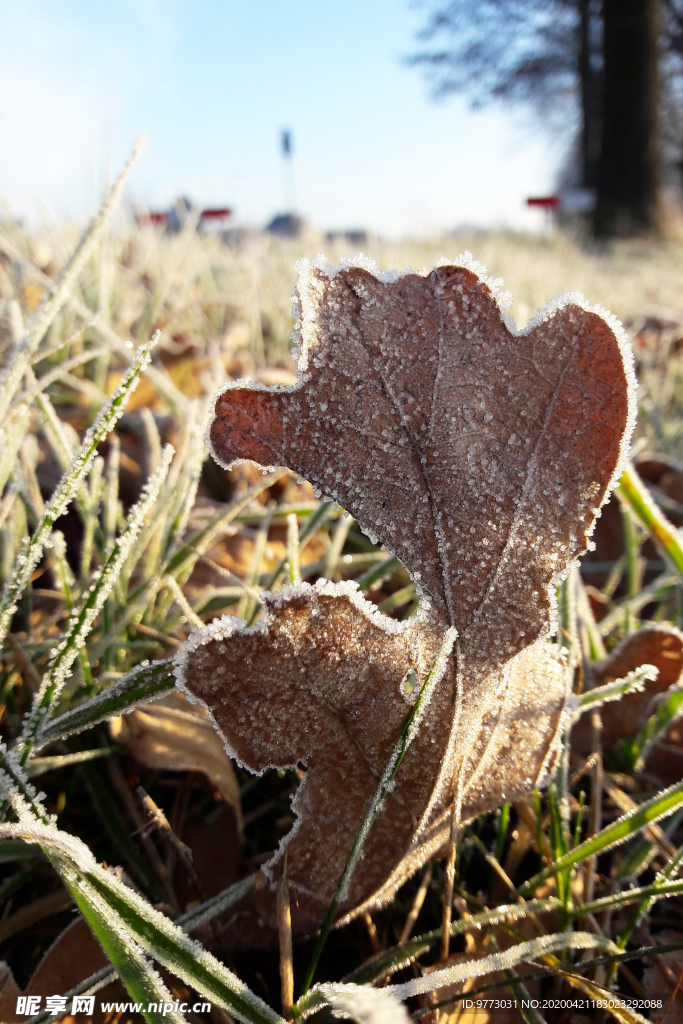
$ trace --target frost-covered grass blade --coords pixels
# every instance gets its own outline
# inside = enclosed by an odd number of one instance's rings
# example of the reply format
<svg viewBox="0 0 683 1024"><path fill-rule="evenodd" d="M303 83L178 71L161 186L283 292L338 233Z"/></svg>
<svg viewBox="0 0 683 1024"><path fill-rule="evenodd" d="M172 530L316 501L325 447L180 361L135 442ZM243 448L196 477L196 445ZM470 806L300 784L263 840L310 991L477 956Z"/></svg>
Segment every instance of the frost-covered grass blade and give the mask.
<svg viewBox="0 0 683 1024"><path fill-rule="evenodd" d="M22 734L19 744L23 765L27 761L40 738L41 725L49 714L85 641L95 619L102 608L114 584L131 547L154 503L168 471L173 453L173 447L167 446L160 465L149 481L140 500L132 510L127 521L125 530L117 541L102 568L78 609L74 612L69 630L60 645L34 701L34 705Z"/></svg>
<svg viewBox="0 0 683 1024"><path fill-rule="evenodd" d="M121 384L108 401L87 433L79 451L74 457L69 470L64 475L30 538L24 542L0 598L0 640L4 638L8 630L19 599L42 555L44 548L55 522L65 511L89 469L100 443L111 430L124 411L128 399L137 385L141 373L149 362L151 351L159 338L154 338L139 350Z"/></svg>
<svg viewBox="0 0 683 1024"><path fill-rule="evenodd" d="M174 666L171 660L149 664L144 663L93 698L47 721L41 729L41 742L45 744L58 739L64 739L90 728L116 715L124 714L140 704L154 699L175 688Z"/></svg>
<svg viewBox="0 0 683 1024"><path fill-rule="evenodd" d="M529 895L544 881L555 873L580 863L615 846L625 842L646 827L673 813L683 805L683 782L670 787L626 814L591 838L585 841L559 858L521 887L520 892L522 896Z"/></svg>

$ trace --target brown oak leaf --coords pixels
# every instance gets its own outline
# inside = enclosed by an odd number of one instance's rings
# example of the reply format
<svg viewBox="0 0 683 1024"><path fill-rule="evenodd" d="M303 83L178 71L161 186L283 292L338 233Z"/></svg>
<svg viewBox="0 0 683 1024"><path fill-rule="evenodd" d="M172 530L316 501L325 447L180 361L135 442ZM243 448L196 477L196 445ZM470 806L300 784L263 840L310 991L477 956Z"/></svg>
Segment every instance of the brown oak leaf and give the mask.
<svg viewBox="0 0 683 1024"><path fill-rule="evenodd" d="M342 916L386 901L413 870L442 845L449 832L452 808L462 821L527 792L546 778L556 758L568 683L562 656L546 642L552 630L554 589L583 551L598 512L619 473L634 416L633 377L626 338L615 319L571 295L555 301L519 334L472 260L420 274L381 274L363 257L341 267L301 263L298 288L300 312L297 386L269 388L239 381L219 394L209 436L213 454L225 468L244 461L291 468L352 513L366 533L397 555L419 586L422 602L417 616L400 624L381 615L349 584L300 585L267 597L262 619L252 630L228 617L193 635L178 659L178 683L210 709L231 753L252 771L297 764L307 772L294 803L298 822L264 870L277 878L286 845L294 929L303 932L320 925L375 787L410 710L406 679L423 681L449 630L458 631L422 726L405 757L341 905ZM272 913L272 894L266 889L259 894L262 919Z"/></svg>
<svg viewBox="0 0 683 1024"><path fill-rule="evenodd" d="M623 740L633 740L645 727L650 717L656 712L658 703L672 687L679 687L683 679L683 634L674 627L663 624L653 624L642 628L625 638L610 655L592 665L594 686L600 686L625 677L631 672L645 665L654 666L657 670L656 678L646 680L641 690L629 692L617 701L605 703L601 709L602 733L602 745L608 748ZM667 784L676 783L683 775L683 731L679 719L675 719L655 742L645 758L645 770ZM590 715L583 715L572 729L572 747L582 754L590 753L592 738Z"/></svg>
<svg viewBox="0 0 683 1024"><path fill-rule="evenodd" d="M609 656L592 664L594 686L601 686L626 677L631 672L645 665L652 665L658 670L655 678L646 680L642 689L628 693L616 701L607 703L601 708L603 745L608 747L623 739L632 739L643 729L653 709L653 700L679 682L683 673L683 635L673 627L658 624L644 627L625 638ZM590 745L590 724L588 715L583 715L572 731L572 745L581 752L588 752Z"/></svg>

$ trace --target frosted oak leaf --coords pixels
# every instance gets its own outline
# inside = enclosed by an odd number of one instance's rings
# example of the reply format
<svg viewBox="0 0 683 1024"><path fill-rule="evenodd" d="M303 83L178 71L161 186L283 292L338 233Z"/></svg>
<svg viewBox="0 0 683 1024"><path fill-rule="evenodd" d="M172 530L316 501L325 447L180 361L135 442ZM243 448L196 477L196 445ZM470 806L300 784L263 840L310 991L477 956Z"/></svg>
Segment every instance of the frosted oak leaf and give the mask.
<svg viewBox="0 0 683 1024"><path fill-rule="evenodd" d="M244 461L291 468L350 511L365 532L397 555L419 585L422 602L417 616L401 624L379 614L351 584L299 585L267 598L262 619L252 630L229 616L192 636L178 660L179 685L208 705L232 755L253 771L299 764L307 774L295 800L296 825L265 869L275 879L287 845L294 929L305 932L321 923L366 809L410 708L404 684L411 670L422 683L450 627L458 636L438 680L425 722L407 753L342 903L342 916L388 900L401 882L445 841L453 808L463 821L541 785L554 765L567 691L567 671L559 652L547 643L552 627L554 589L584 550L598 511L618 476L634 417L632 358L618 321L573 295L551 303L521 334L513 329L481 269L469 259L425 273L381 274L363 257L339 268L301 262L298 283L298 384L288 388L237 382L218 394L209 439L213 456L225 467ZM268 917L268 890L262 890L262 915Z"/></svg>

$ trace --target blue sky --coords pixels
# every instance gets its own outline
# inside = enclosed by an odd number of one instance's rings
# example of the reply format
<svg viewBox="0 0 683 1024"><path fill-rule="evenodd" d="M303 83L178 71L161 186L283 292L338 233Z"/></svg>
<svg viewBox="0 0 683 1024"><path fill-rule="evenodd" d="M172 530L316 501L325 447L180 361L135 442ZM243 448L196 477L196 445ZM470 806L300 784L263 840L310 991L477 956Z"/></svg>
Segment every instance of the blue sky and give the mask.
<svg viewBox="0 0 683 1024"><path fill-rule="evenodd" d="M136 134L146 133L150 146L135 172L131 189L135 198L156 208L184 192L200 203L232 205L239 223L262 224L284 205L278 134L284 126L293 129L297 201L301 212L318 228L365 227L388 235L427 234L468 224L541 228L543 215L525 208L525 196L551 190L558 157L558 140L546 137L523 115L494 109L473 113L461 97L434 104L419 72L404 65L424 16L409 0L75 0L0 0L0 199L22 215L85 216L93 211L104 180L122 163Z"/></svg>

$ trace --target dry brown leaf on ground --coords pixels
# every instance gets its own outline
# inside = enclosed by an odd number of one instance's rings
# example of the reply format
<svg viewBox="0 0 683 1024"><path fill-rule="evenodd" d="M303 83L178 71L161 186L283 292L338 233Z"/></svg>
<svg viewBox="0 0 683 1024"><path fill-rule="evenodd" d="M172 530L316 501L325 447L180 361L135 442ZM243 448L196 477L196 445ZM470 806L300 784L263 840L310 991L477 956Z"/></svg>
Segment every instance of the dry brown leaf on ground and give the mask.
<svg viewBox="0 0 683 1024"><path fill-rule="evenodd" d="M27 1014L17 1014L17 998L22 995L40 997L40 1009L46 1009L46 997L59 995L74 988L93 974L109 965L108 959L84 919L80 916L65 928L42 958L23 992L17 986L7 964L1 964L0 975L0 1024L20 1024L28 1019ZM103 1004L113 1003L122 1006L130 1006L130 996L118 979L99 989L96 995L93 1013L84 1012L72 1013L72 1001L67 1001L67 1014L59 1019L65 1024L139 1024L143 1017L135 1012L119 1009L103 1010ZM175 998L185 1002L191 1002L190 992L179 980L163 972L165 980ZM197 1024L200 1015L186 1014L188 1024Z"/></svg>
<svg viewBox="0 0 683 1024"><path fill-rule="evenodd" d="M654 1010L651 1018L655 1021L664 1021L668 1024L683 1024L683 983L680 978L683 974L683 949L660 954L649 961L643 976L643 986L647 996L663 1000L663 1007L661 1011ZM655 940L658 945L674 944L683 940L683 933L672 930L665 930L656 935ZM664 1011L669 1008L665 1016Z"/></svg>
<svg viewBox="0 0 683 1024"><path fill-rule="evenodd" d="M138 708L126 715L112 718L109 724L112 737L126 746L132 755L143 764L153 769L180 771L197 771L207 776L225 801L233 807L240 822L241 810L239 785L230 759L206 709L200 705L190 703L182 693L174 692L161 699Z"/></svg>
<svg viewBox="0 0 683 1024"><path fill-rule="evenodd" d="M17 1014L17 996L22 995L41 997L41 1008L45 1008L44 997L58 995L71 989L97 971L107 966L107 958L85 921L79 917L60 934L41 960L23 992L18 989L9 970L7 982L0 992L0 1020L5 1024L16 1024L27 1019L25 1015ZM108 1013L105 1017L99 1008L100 1001L118 1000L126 1001L128 997L121 983L116 981L100 991L97 997L95 1014L78 1013L74 1015L69 1012L63 1019L66 1024L83 1024L87 1021L96 1024L107 1024L113 1019ZM117 1024L127 1024L139 1018L118 1014ZM71 1009L70 1001L66 1006Z"/></svg>
<svg viewBox="0 0 683 1024"><path fill-rule="evenodd" d="M320 925L368 804L410 710L406 682L423 681L450 629L458 638L435 688L424 725L410 746L340 907L343 914L383 902L448 836L452 806L462 821L542 784L556 758L568 683L563 657L546 642L552 628L554 588L584 550L597 513L620 470L634 415L633 378L626 338L616 320L572 295L556 301L517 335L485 277L474 263L440 266L428 275L383 273L361 258L340 268L302 262L298 290L300 305L299 383L294 387L230 386L218 395L210 436L214 456L225 467L247 460L264 467L285 465L350 511L365 532L398 556L420 588L421 606L417 616L400 624L381 615L349 583L291 587L267 599L262 620L252 630L227 618L193 635L178 658L178 683L208 706L234 755L253 771L298 764L307 774L293 804L299 821L264 870L276 878L286 845L294 930L305 931ZM262 917L273 911L263 891Z"/></svg>
<svg viewBox="0 0 683 1024"><path fill-rule="evenodd" d="M634 458L635 466L641 478L647 483L656 488L659 494L671 500L666 506L666 514L676 525L680 524L682 518L680 505L683 505L683 463L678 459L665 453L645 452Z"/></svg>
<svg viewBox="0 0 683 1024"><path fill-rule="evenodd" d="M4 962L0 962L0 1020L9 1024L14 1024L16 1017L17 998L22 994L16 983L12 973L8 965Z"/></svg>
<svg viewBox="0 0 683 1024"><path fill-rule="evenodd" d="M683 673L683 634L673 627L658 624L642 628L629 636L607 657L591 665L594 686L601 686L626 677L631 672L645 665L653 665L658 671L656 678L647 680L642 690L629 692L617 701L605 703L601 710L603 730L603 743L607 748L620 740L634 738L644 727L653 710L653 700L679 682ZM589 716L584 714L572 731L572 744L577 751L585 753L590 751L591 731Z"/></svg>

